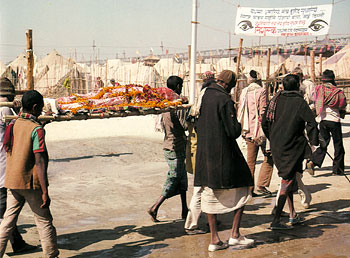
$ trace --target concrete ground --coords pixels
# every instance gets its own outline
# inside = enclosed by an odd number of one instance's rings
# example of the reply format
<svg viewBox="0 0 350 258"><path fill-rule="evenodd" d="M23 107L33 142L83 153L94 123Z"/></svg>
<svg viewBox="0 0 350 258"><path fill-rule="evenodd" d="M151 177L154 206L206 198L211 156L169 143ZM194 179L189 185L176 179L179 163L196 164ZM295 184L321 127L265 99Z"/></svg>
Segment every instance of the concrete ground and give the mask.
<svg viewBox="0 0 350 258"><path fill-rule="evenodd" d="M271 231L267 229L272 220L271 212L275 198L254 197L246 207L241 226L241 233L256 240L256 247L237 251L231 248L209 254L207 250L210 239L210 234L190 236L184 234L184 221L180 220L181 208L179 195L166 201L159 210L158 217L161 223L153 223L146 211L160 195L167 171L167 166L162 153L162 134L154 132L153 116L81 121L59 122L47 125L47 145L50 153L49 174L50 185L49 190L52 201L51 208L57 230L61 257L255 257L313 257L317 258L350 257L350 184L344 176L331 176L331 160L327 156L323 168L316 170L315 177L305 173L303 180L312 193L312 202L309 209L304 209L300 203L300 197L295 195L296 210L306 219L305 223L288 231ZM26 204L18 220L19 230L27 242L33 245L41 245L30 208ZM346 173L350 179L350 116L347 116L342 125L345 149ZM233 219L231 213L218 216L222 223L219 227L221 239L227 241ZM41 250L21 255L14 255L9 244L6 253L12 257L24 257L32 258L43 257ZM279 179L275 168L270 189L277 192ZM189 174L188 204L191 200L193 176ZM206 228L206 215L200 218L200 227ZM260 152L256 173L257 174L263 158ZM333 156L333 149L331 145L328 152Z"/></svg>

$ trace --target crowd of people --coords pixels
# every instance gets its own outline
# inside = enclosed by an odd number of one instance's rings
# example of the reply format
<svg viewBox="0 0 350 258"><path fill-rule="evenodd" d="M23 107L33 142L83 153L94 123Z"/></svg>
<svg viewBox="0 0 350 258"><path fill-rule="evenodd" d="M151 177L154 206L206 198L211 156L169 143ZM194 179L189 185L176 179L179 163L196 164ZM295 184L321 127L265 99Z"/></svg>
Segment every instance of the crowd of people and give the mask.
<svg viewBox="0 0 350 258"><path fill-rule="evenodd" d="M298 215L294 209L293 194L298 191L302 196L302 203L306 208L310 205L311 195L302 181L302 174L304 170L313 175L315 165L321 167L331 138L335 149L333 168L333 175L344 174L344 151L340 121L345 115L346 100L343 91L336 87L334 72L326 69L322 76L322 83L316 86L313 82L304 78L301 68L297 68L283 78L283 87L270 100L259 73L253 70L248 74L248 86L241 91L238 103L234 103L231 93L236 84L237 78L236 74L229 70L222 71L215 80L213 73L206 71L202 88L190 110L174 110L161 115L160 123L164 132L163 150L165 159L169 167L161 195L147 211L153 222L158 222L157 215L162 203L173 196L180 195L182 208L181 218L185 220L185 232L190 235L208 233L205 229L199 228L198 221L201 213L206 213L211 237L208 251L216 251L232 246L251 246L255 241L240 234L240 224L245 206L252 197L273 195L269 188L274 166L276 166L278 175L281 179L273 211L274 217L270 225L271 230L291 229L295 225L303 222L303 218ZM57 237L50 210L47 169L48 163L48 153L45 142L45 131L38 118L42 112L44 104L43 97L38 91L32 90L24 93L21 102L22 109L17 118L8 124L2 121L3 116L16 113L8 107L0 107L0 142L1 146L0 161L0 258L4 255L9 239L14 252L20 253L36 248L26 243L18 232L16 225L18 217L26 201L33 212L41 241L42 249L46 257L58 257ZM222 241L218 233L218 225L217 214L233 213L232 229L228 241ZM0 101L14 101L15 88L8 78L0 78ZM183 81L179 76L170 76L167 81L167 87L180 95L182 91ZM188 186L187 172L194 173L193 193L188 207L186 194ZM263 152L264 158L256 184L254 177L257 158L259 150ZM242 153L236 141L241 135L245 141L247 148L247 159ZM289 223L282 223L281 218L286 201L289 207Z"/></svg>
<svg viewBox="0 0 350 258"><path fill-rule="evenodd" d="M231 92L236 83L237 75L229 70L222 71L215 80L214 75L210 72L204 73L203 86L194 104L186 115L181 111L175 111L161 115L164 129L164 152L170 151L173 155L173 162L169 162L169 157L165 156L169 165L169 169L162 196L148 211L153 221L157 223L157 212L161 203L169 197L166 193L169 188L181 195L182 205L182 219L187 214L185 225L185 232L190 235L207 233L205 229L199 228L198 221L202 212L207 214L211 240L207 251L223 250L229 246L250 246L254 244L254 240L241 235L239 229L245 205L254 196L272 197L273 193L269 189L274 165L281 180L276 197L276 204L272 211L274 217L269 228L273 230L285 230L303 222L303 218L298 215L294 209L293 194L297 191L301 196L301 204L308 209L312 198L302 179L302 175L305 170L314 176L314 165L321 167L327 151L327 147L332 136L335 150L333 168L333 175L344 174L344 149L342 139L340 118L344 118L346 103L345 95L336 85L334 71L324 70L320 84L316 86L311 80L305 78L300 67L296 67L292 72L284 77L279 91L270 99L257 71L251 70L247 78L248 86L240 90L239 103L233 103ZM228 241L222 241L218 233L217 226L220 222L215 215L233 212L233 221L232 228ZM188 208L184 197L187 186L187 175L184 170L194 174L193 194ZM255 169L259 148L263 152L264 158L256 184L254 179ZM175 81L172 76L168 81L168 86L181 94L182 78ZM246 159L243 155L236 141L241 135L245 141L247 149ZM289 207L289 223L282 223L281 218L286 201ZM187 151L184 150L186 130L188 130ZM181 143L181 148L176 147Z"/></svg>

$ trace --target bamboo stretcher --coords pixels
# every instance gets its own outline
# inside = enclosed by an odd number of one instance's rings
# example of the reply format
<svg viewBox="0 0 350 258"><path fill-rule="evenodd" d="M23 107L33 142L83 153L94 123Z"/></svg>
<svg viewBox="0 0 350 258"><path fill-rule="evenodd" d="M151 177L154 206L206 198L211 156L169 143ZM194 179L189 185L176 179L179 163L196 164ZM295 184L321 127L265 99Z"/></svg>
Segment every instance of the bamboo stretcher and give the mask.
<svg viewBox="0 0 350 258"><path fill-rule="evenodd" d="M188 109L192 104L185 104L183 105L179 105L175 107L174 106L170 106L166 108L154 108L142 109L144 108L127 110L116 111L110 112L112 111L97 113L90 113L90 112L74 114L56 115L40 115L38 118L39 121L45 122L49 121L54 122L67 121L80 120L99 119L119 117L137 116L141 116L155 114L159 114L171 111L172 110L179 110ZM9 122L18 117L15 115L6 115L2 118L4 122ZM13 102L0 102L0 107L3 106L13 107Z"/></svg>
<svg viewBox="0 0 350 258"><path fill-rule="evenodd" d="M8 107L13 108L14 106L13 102L0 102L0 107Z"/></svg>

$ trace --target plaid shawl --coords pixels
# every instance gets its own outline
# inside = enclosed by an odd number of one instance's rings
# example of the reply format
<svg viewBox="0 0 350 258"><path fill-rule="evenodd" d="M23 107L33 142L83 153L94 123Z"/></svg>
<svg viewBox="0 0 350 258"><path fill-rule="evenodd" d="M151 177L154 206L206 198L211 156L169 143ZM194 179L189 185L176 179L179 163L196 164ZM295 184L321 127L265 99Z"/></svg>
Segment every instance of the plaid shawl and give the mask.
<svg viewBox="0 0 350 258"><path fill-rule="evenodd" d="M273 122L275 117L275 112L278 98L281 94L282 91L278 91L275 96L271 99L268 105L266 113L266 118L268 121Z"/></svg>
<svg viewBox="0 0 350 258"><path fill-rule="evenodd" d="M342 90L339 89L332 84L330 83L325 83L320 85L316 86L315 91L315 96L316 114L319 115L322 111L322 110L325 104L326 105L332 108L336 108L341 109L345 107L346 105L346 99L344 94Z"/></svg>
<svg viewBox="0 0 350 258"><path fill-rule="evenodd" d="M6 128L4 136L3 144L2 148L5 149L6 152L10 152L12 148L14 139L13 134L13 127L16 120L17 119L13 119L10 123ZM42 125L41 124L37 119L38 118L28 113L24 113L20 112L18 115L18 118L21 118L28 119L38 124L38 125Z"/></svg>

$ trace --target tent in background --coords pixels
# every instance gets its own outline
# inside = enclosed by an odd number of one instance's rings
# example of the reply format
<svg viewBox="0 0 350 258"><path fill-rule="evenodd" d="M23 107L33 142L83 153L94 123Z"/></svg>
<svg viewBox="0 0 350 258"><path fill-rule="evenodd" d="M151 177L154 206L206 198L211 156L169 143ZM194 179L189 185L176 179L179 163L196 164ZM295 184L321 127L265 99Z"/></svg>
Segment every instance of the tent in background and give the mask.
<svg viewBox="0 0 350 258"><path fill-rule="evenodd" d="M322 65L323 70L328 69L329 69L333 70L336 76L337 77L350 79L350 45L347 45L341 50L323 62Z"/></svg>
<svg viewBox="0 0 350 258"><path fill-rule="evenodd" d="M6 67L1 61L0 59L0 78L5 71L6 69Z"/></svg>
<svg viewBox="0 0 350 258"><path fill-rule="evenodd" d="M35 89L40 92L44 95L50 95L50 93L56 90L55 87L62 87L62 85L57 85L60 80L68 73L73 69L75 63L72 59L67 59L62 56L55 50L54 50L42 59L35 64L34 71L34 77L35 75L34 81Z"/></svg>

